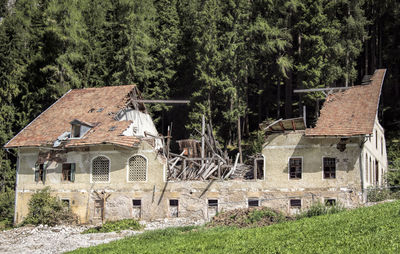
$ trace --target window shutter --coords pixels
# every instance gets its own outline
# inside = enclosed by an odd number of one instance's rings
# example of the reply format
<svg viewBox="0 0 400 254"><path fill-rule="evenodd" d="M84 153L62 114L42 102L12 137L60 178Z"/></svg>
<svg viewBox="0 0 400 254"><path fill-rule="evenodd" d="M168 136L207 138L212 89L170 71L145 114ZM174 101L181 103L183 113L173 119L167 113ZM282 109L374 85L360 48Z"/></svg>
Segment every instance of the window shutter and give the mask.
<svg viewBox="0 0 400 254"><path fill-rule="evenodd" d="M76 165L75 163L71 163L70 178L71 182L74 182L75 180L75 165Z"/></svg>

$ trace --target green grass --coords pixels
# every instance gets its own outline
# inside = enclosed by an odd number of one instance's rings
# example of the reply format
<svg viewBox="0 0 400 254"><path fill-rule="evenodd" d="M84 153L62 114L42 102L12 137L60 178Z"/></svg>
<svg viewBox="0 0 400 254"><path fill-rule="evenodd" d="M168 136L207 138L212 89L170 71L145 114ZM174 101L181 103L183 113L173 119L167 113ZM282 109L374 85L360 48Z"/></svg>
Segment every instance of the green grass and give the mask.
<svg viewBox="0 0 400 254"><path fill-rule="evenodd" d="M98 233L115 232L119 232L122 230L138 230L142 229L142 227L139 223L139 222L133 219L122 219L124 220L113 221L109 221L100 226L88 229L82 232L82 234L93 233Z"/></svg>
<svg viewBox="0 0 400 254"><path fill-rule="evenodd" d="M400 201L387 203L370 207L347 211L341 213L305 218L295 221L287 222L259 228L233 228L221 227L217 228L193 227L187 227L145 232L140 235L85 249L78 249L72 253L400 253Z"/></svg>

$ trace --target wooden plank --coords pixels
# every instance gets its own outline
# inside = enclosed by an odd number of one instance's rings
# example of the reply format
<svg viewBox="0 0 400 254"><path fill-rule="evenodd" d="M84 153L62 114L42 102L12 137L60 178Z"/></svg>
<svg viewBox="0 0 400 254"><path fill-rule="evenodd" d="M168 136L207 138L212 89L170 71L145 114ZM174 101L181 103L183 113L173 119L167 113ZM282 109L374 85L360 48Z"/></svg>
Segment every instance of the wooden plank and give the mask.
<svg viewBox="0 0 400 254"><path fill-rule="evenodd" d="M151 100L137 99L133 99L132 97L131 101L133 102L142 103L156 103L173 104L190 104L190 100L165 100L159 99Z"/></svg>
<svg viewBox="0 0 400 254"><path fill-rule="evenodd" d="M239 157L239 153L237 153L235 161L234 166L228 173L224 178L225 179L229 178L231 174L232 175L236 169Z"/></svg>
<svg viewBox="0 0 400 254"><path fill-rule="evenodd" d="M345 90L350 88L352 87L331 87L329 88L321 88L305 89L296 89L292 92L296 93L300 93L315 92L331 91L338 90Z"/></svg>

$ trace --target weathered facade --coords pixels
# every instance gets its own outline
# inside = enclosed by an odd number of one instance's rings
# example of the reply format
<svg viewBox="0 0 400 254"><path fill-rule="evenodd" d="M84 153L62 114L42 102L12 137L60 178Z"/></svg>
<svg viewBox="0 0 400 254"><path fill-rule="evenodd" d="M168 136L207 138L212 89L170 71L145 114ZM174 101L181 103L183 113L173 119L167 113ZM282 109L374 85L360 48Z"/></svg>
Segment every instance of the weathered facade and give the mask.
<svg viewBox="0 0 400 254"><path fill-rule="evenodd" d="M15 222L20 223L28 213L28 201L34 192L47 186L51 188L53 194L65 201L78 216L81 223L94 223L102 219L109 220L134 217L148 220L167 217L189 217L207 219L219 211L251 206L269 206L292 214L316 201L333 203L339 202L351 208L365 202L365 188L384 184L383 177L387 169L385 142L383 128L378 124L377 108L385 70L378 70L372 78L370 84L352 88L342 92L329 95L315 128L309 129L296 125L294 121L288 120L292 127L287 128L282 122L275 122L282 129L269 127L263 150L261 164L255 180L235 177L217 178L210 180L185 180L169 178L169 165L163 149L162 141L143 105L137 102L141 95L134 86L95 88L70 91L37 118L8 143L5 148L18 148L18 159ZM354 92L372 96L362 107L357 108L358 99L363 104L363 98L352 99ZM332 108L335 115L345 118L344 122L325 123L332 118ZM343 105L342 98L351 106ZM343 106L337 108L337 101Z"/></svg>

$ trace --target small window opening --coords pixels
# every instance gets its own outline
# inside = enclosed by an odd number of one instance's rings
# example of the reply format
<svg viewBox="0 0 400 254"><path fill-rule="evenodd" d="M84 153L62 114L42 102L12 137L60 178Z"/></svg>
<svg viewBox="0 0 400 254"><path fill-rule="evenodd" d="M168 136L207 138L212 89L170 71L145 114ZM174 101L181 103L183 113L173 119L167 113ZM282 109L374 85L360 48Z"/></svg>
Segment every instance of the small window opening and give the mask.
<svg viewBox="0 0 400 254"><path fill-rule="evenodd" d="M141 199L133 199L132 202L133 205L132 210L132 217L135 218L141 218Z"/></svg>
<svg viewBox="0 0 400 254"><path fill-rule="evenodd" d="M259 205L259 200L257 199L249 199L248 202L248 207L258 207Z"/></svg>
<svg viewBox="0 0 400 254"><path fill-rule="evenodd" d="M169 200L169 209L170 217L178 217L178 211L179 201L176 199L173 199Z"/></svg>
<svg viewBox="0 0 400 254"><path fill-rule="evenodd" d="M209 207L213 207L218 206L218 200L214 199L209 199L208 201L208 205Z"/></svg>
<svg viewBox="0 0 400 254"><path fill-rule="evenodd" d="M77 124L73 124L75 125L72 125L72 137L75 138L79 138L81 135L81 126Z"/></svg>
<svg viewBox="0 0 400 254"><path fill-rule="evenodd" d="M70 208L70 200L68 199L61 199L61 201L64 207L66 208Z"/></svg>
<svg viewBox="0 0 400 254"><path fill-rule="evenodd" d="M301 199L290 199L290 207L293 208L301 208Z"/></svg>
<svg viewBox="0 0 400 254"><path fill-rule="evenodd" d="M74 182L75 178L75 163L63 163L62 168L62 180L65 181L69 181Z"/></svg>
<svg viewBox="0 0 400 254"><path fill-rule="evenodd" d="M323 167L324 179L332 179L336 178L336 159L334 158L324 158L323 161Z"/></svg>
<svg viewBox="0 0 400 254"><path fill-rule="evenodd" d="M325 199L325 205L328 206L335 206L336 204L336 199Z"/></svg>
<svg viewBox="0 0 400 254"><path fill-rule="evenodd" d="M45 181L46 175L44 163L43 165L42 163L38 165L35 171L35 181L38 182L40 181L44 183Z"/></svg>
<svg viewBox="0 0 400 254"><path fill-rule="evenodd" d="M302 177L302 158L290 158L289 163L289 178L292 179L301 179Z"/></svg>

